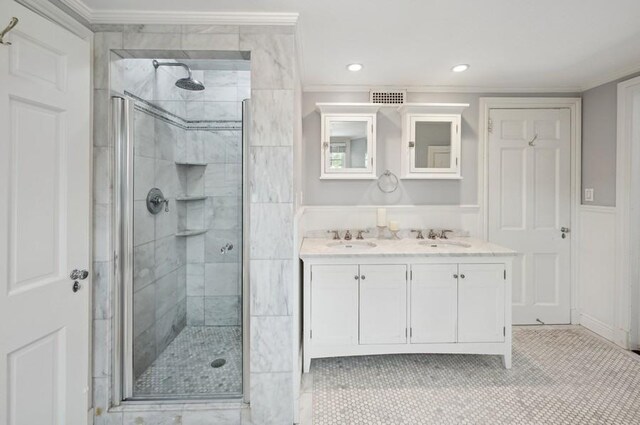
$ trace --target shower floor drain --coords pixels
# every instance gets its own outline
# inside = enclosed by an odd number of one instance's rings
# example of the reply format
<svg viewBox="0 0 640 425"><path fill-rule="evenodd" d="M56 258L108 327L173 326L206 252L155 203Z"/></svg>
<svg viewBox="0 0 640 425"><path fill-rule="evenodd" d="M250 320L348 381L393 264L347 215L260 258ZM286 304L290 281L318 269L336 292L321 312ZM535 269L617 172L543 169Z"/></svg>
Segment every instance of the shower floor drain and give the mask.
<svg viewBox="0 0 640 425"><path fill-rule="evenodd" d="M222 358L218 359L217 359L211 362L211 367L215 368L219 368L223 366L226 362L226 360Z"/></svg>

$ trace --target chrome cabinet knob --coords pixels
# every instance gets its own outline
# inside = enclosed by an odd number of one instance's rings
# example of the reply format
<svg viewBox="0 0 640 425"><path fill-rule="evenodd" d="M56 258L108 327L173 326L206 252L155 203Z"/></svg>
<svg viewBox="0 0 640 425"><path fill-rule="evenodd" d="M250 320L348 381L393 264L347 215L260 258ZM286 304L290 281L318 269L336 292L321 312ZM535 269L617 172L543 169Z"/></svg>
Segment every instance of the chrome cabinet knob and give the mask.
<svg viewBox="0 0 640 425"><path fill-rule="evenodd" d="M464 279L466 277L464 276L466 275L462 274L461 273L460 278Z"/></svg>
<svg viewBox="0 0 640 425"><path fill-rule="evenodd" d="M363 275L361 275L360 278L361 280L365 280L365 276Z"/></svg>
<svg viewBox="0 0 640 425"><path fill-rule="evenodd" d="M456 279L458 279L458 274L453 274L453 278Z"/></svg>
<svg viewBox="0 0 640 425"><path fill-rule="evenodd" d="M354 277L355 280L358 280L359 278L358 274L357 276L356 274Z"/></svg>

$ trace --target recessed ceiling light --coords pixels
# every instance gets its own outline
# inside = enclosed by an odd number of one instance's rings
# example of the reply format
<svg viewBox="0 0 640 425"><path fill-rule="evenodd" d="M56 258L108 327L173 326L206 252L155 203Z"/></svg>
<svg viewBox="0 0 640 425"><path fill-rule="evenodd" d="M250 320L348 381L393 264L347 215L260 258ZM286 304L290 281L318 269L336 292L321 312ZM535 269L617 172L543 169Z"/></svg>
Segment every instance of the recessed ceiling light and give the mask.
<svg viewBox="0 0 640 425"><path fill-rule="evenodd" d="M353 63L346 66L349 71L355 72L360 71L363 67L363 65L358 63Z"/></svg>
<svg viewBox="0 0 640 425"><path fill-rule="evenodd" d="M457 73L466 71L470 66L467 64L461 64L454 66L452 69L453 72L457 72Z"/></svg>

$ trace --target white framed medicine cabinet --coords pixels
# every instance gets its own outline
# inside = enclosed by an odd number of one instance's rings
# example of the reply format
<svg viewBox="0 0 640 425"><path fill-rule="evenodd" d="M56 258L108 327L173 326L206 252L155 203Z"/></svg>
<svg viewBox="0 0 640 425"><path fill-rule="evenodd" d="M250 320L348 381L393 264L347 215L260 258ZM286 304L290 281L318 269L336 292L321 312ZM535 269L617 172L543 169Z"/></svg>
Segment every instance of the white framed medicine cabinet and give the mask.
<svg viewBox="0 0 640 425"><path fill-rule="evenodd" d="M470 104L454 103L407 103L398 108L402 120L401 177L405 179L462 179L460 171L461 136L461 116L464 109L468 108Z"/></svg>
<svg viewBox="0 0 640 425"><path fill-rule="evenodd" d="M316 107L321 115L321 172L320 179L376 179L376 118L379 105L364 103L317 103Z"/></svg>

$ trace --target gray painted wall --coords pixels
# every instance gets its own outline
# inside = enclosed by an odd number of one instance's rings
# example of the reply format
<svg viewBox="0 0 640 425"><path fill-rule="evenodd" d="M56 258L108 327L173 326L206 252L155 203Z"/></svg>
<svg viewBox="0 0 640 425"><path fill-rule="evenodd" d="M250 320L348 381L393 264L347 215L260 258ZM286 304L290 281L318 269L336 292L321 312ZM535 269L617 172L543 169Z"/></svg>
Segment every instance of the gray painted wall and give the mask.
<svg viewBox="0 0 640 425"><path fill-rule="evenodd" d="M630 75L583 92L582 149L582 202L587 205L610 206L615 206L616 199L616 152L617 122L617 83L640 75L640 73ZM594 188L594 202L584 202L584 188Z"/></svg>
<svg viewBox="0 0 640 425"><path fill-rule="evenodd" d="M477 205L478 167L479 98L492 96L533 97L553 96L575 97L580 95L568 93L556 94L513 94L451 93L409 93L407 97L408 102L444 102L469 103L470 107L463 112L462 119L461 180L401 180L398 190L392 194L384 194L378 190L375 181L320 180L320 114L314 110L316 102L369 102L368 92L305 92L303 96L302 112L303 116L303 156L304 164L303 173L304 205L377 205L381 204L430 205ZM401 118L395 107L381 108L377 118L377 175L388 169L400 176Z"/></svg>

